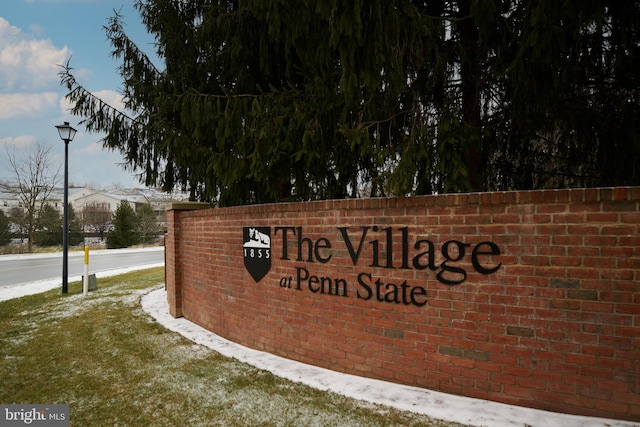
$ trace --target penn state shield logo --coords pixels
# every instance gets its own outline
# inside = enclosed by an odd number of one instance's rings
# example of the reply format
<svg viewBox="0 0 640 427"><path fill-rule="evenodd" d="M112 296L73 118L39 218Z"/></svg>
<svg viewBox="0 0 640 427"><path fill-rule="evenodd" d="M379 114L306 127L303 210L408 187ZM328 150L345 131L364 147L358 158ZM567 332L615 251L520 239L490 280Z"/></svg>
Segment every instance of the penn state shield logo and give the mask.
<svg viewBox="0 0 640 427"><path fill-rule="evenodd" d="M270 227L243 227L244 243L243 247L244 253L244 264L246 269L257 283L268 273L271 267L271 250Z"/></svg>

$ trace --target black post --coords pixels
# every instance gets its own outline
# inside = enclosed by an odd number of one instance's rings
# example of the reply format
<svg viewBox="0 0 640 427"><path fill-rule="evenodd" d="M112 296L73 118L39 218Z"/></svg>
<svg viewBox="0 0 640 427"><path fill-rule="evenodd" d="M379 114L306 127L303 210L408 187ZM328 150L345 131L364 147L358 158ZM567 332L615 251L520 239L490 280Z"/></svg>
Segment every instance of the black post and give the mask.
<svg viewBox="0 0 640 427"><path fill-rule="evenodd" d="M62 283L62 294L68 293L68 149L69 139L64 139L65 147L65 158L64 181L64 192L63 225L63 260Z"/></svg>

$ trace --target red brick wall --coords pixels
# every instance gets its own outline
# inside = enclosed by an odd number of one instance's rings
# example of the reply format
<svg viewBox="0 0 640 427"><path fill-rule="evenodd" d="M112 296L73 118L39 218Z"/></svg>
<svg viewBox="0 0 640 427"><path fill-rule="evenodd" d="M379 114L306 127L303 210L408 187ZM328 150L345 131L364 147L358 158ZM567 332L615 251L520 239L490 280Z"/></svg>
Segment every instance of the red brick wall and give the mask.
<svg viewBox="0 0 640 427"><path fill-rule="evenodd" d="M249 347L329 369L456 394L559 412L640 421L640 188L626 188L484 193L399 198L342 200L183 211L179 205L169 211L166 266L168 298L172 314L185 317L226 338ZM271 227L271 271L257 284L246 270L243 258L243 227ZM460 257L457 249L464 248L464 258L441 265L446 252L453 261ZM389 269L386 239L390 232L393 241ZM356 263L363 227L369 227ZM296 285L298 272L305 278L305 268L310 278ZM380 280L380 296L376 295L376 280Z"/></svg>

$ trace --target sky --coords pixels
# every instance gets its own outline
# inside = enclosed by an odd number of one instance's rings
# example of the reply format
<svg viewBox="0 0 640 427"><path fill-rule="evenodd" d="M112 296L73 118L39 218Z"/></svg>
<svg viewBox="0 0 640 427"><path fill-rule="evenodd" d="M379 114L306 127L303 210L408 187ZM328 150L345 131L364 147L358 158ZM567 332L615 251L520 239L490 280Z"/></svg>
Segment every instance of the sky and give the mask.
<svg viewBox="0 0 640 427"><path fill-rule="evenodd" d="M0 180L14 180L7 158L6 148L15 153L18 159L37 143L52 147L52 168L64 170L64 145L55 127L66 121L79 131L69 145L69 184L81 186L89 183L105 188L115 185L127 187L143 187L134 175L121 167L123 160L119 152L113 152L102 148L101 140L105 135L87 133L79 123L83 118L68 114L70 104L63 99L67 91L60 83L60 66L69 60L78 83L112 105L122 105L119 91L123 83L117 72L118 62L110 58L111 47L102 28L117 9L124 17L126 34L144 51L153 55L152 37L146 31L132 0L5 0L0 3Z"/></svg>

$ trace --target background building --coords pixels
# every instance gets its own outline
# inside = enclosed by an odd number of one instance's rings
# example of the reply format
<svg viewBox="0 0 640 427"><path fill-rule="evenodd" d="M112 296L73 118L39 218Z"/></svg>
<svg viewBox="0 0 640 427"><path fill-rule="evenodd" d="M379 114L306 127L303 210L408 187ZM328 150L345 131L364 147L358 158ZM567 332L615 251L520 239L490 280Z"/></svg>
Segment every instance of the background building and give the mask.
<svg viewBox="0 0 640 427"><path fill-rule="evenodd" d="M119 205L124 202L137 212L144 206L150 206L156 216L158 224L162 229L166 229L166 216L165 207L167 203L188 200L188 194L180 192L167 193L155 189L139 188L95 189L90 187L69 187L69 202L77 218L81 220L85 236L97 235L101 236L111 228L111 220ZM12 221L12 232L21 235L26 233L21 225L27 213L23 200L29 199L23 195L15 183L0 182L0 210ZM39 212L41 207L47 204L63 215L63 188L57 187L51 191L42 192L48 196L37 199L35 211Z"/></svg>

